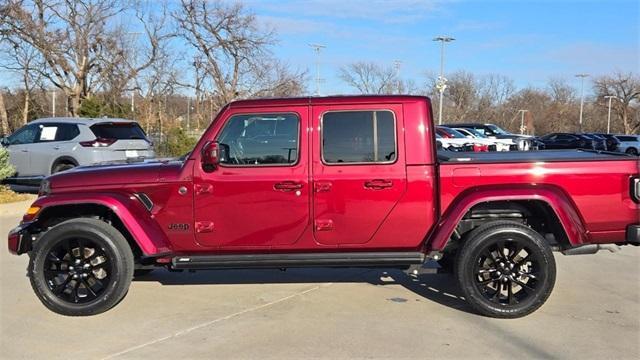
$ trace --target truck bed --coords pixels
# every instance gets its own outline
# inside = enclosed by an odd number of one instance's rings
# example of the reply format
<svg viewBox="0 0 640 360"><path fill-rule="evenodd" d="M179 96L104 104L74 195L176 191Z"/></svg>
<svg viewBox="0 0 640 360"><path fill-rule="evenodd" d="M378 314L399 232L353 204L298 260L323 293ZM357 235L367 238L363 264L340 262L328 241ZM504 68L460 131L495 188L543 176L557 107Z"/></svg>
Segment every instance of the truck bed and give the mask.
<svg viewBox="0 0 640 360"><path fill-rule="evenodd" d="M438 161L441 163L511 163L552 162L566 162L589 161L610 161L631 160L637 158L626 154L613 152L582 150L543 150L539 151L521 151L499 152L460 152L438 151Z"/></svg>

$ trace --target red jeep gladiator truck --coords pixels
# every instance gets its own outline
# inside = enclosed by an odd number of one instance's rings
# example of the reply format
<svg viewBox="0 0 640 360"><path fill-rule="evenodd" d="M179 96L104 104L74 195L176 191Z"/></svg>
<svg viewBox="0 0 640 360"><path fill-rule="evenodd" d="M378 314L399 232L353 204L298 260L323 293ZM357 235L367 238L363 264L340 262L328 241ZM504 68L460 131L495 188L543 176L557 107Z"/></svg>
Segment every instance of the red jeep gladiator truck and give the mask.
<svg viewBox="0 0 640 360"><path fill-rule="evenodd" d="M640 244L640 184L637 158L586 151L554 151L491 153L437 153L430 99L416 96L346 96L310 98L245 100L230 103L221 110L190 154L180 161L85 167L50 176L43 182L39 196L7 239L10 251L15 254L29 253L28 273L34 291L45 306L57 313L76 316L97 314L113 307L124 297L134 275L162 266L172 270L189 269L321 267L410 267L434 260L451 269L468 303L481 315L510 318L527 315L543 305L553 289L556 273L553 251L569 254L594 253L607 244Z"/></svg>

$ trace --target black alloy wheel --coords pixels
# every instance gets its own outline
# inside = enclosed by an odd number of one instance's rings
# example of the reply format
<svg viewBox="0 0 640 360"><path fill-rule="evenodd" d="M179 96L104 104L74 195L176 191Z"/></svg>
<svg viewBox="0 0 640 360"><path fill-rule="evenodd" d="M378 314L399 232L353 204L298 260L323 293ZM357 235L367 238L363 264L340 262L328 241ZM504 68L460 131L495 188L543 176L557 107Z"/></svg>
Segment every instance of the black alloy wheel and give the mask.
<svg viewBox="0 0 640 360"><path fill-rule="evenodd" d="M33 290L44 305L54 312L69 316L86 316L101 313L111 308L121 301L127 293L134 273L134 259L132 250L124 236L115 228L106 222L92 218L76 218L59 223L40 235L33 243L33 248L29 253L29 262L28 273Z"/></svg>
<svg viewBox="0 0 640 360"><path fill-rule="evenodd" d="M486 299L496 304L516 305L535 293L539 290L540 278L545 275L540 268L540 260L537 253L532 251L527 244L516 238L506 237L496 242L489 244L482 251L475 264L474 272L476 276L476 286Z"/></svg>
<svg viewBox="0 0 640 360"><path fill-rule="evenodd" d="M554 285L556 276L555 261L550 246L540 234L527 226L513 221L493 221L478 227L466 235L458 253L455 272L458 283L468 303L480 314L500 318L516 318L530 314L544 304L550 295Z"/></svg>
<svg viewBox="0 0 640 360"><path fill-rule="evenodd" d="M94 300L102 294L111 280L112 267L105 251L89 239L83 238L72 238L61 241L49 251L44 264L44 274L49 290L59 298L65 301L75 303L86 303Z"/></svg>

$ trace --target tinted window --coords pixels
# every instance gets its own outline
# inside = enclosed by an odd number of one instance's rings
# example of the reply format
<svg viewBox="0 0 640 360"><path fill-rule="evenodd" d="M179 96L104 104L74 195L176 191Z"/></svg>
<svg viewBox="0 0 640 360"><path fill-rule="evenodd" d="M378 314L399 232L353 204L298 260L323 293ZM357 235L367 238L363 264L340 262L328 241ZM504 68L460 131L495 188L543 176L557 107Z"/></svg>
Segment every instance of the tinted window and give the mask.
<svg viewBox="0 0 640 360"><path fill-rule="evenodd" d="M104 123L91 126L90 128L97 138L114 139L122 140L123 139L146 139L146 135L140 126L136 123Z"/></svg>
<svg viewBox="0 0 640 360"><path fill-rule="evenodd" d="M58 132L56 137L56 141L69 141L73 139L78 136L80 132L79 131L78 126L73 124L59 124L58 127Z"/></svg>
<svg viewBox="0 0 640 360"><path fill-rule="evenodd" d="M322 155L325 163L360 163L393 162L396 158L395 120L392 111L347 111L345 112L331 112L324 114L322 121Z"/></svg>
<svg viewBox="0 0 640 360"><path fill-rule="evenodd" d="M10 145L27 144L33 143L36 141L36 137L39 129L37 125L33 124L34 125L28 125L20 129L9 137L8 141Z"/></svg>
<svg viewBox="0 0 640 360"><path fill-rule="evenodd" d="M627 142L633 142L638 141L636 137L632 136L619 136L617 137L620 141Z"/></svg>
<svg viewBox="0 0 640 360"><path fill-rule="evenodd" d="M297 115L293 114L251 114L249 115L235 115L229 119L217 141L228 150L227 156L220 161L224 164L239 165L273 165L292 164L296 163L299 155L298 143L299 135L299 125L300 121Z"/></svg>

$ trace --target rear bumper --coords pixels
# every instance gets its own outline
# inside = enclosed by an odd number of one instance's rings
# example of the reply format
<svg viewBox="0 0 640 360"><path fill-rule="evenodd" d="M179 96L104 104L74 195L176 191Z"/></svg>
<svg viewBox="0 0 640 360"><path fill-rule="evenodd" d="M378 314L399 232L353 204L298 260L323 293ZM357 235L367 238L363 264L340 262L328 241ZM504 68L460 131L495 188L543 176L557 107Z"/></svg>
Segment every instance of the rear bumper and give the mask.
<svg viewBox="0 0 640 360"><path fill-rule="evenodd" d="M640 246L640 225L629 225L626 230L626 243L631 244L636 246Z"/></svg>
<svg viewBox="0 0 640 360"><path fill-rule="evenodd" d="M10 253L16 255L20 255L27 252L31 249L31 239L29 238L30 234L29 234L28 230L31 225L30 221L25 223L21 224L10 231L8 235L8 249Z"/></svg>

